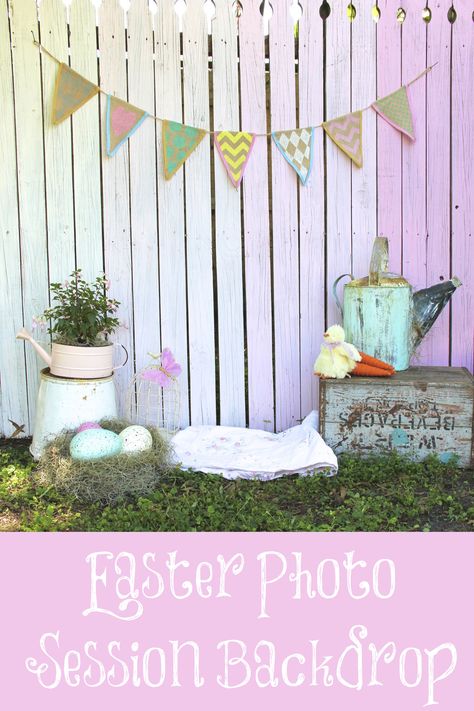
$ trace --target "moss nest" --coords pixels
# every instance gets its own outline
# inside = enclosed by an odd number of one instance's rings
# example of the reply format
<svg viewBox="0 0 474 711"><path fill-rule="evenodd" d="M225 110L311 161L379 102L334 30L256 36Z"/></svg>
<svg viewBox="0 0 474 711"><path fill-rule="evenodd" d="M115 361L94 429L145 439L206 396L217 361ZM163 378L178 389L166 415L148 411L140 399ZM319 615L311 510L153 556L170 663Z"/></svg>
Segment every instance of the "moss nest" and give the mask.
<svg viewBox="0 0 474 711"><path fill-rule="evenodd" d="M171 447L156 428L147 427L153 439L152 448L143 452L125 453L90 461L75 460L70 457L69 446L76 431L64 432L48 444L39 461L35 476L41 485L52 486L57 490L73 496L82 502L110 504L150 494L157 486L162 476L174 468L171 459ZM102 420L101 426L118 434L132 423L122 420Z"/></svg>

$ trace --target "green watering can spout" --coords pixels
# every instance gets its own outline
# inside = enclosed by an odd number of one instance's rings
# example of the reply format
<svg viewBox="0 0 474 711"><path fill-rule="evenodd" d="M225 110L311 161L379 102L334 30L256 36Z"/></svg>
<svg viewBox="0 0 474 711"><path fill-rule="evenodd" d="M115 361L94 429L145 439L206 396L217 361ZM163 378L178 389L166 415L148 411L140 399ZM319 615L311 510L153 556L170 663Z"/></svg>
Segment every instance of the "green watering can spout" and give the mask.
<svg viewBox="0 0 474 711"><path fill-rule="evenodd" d="M413 294L413 311L412 334L412 351L416 348L431 328L457 288L461 286L461 282L456 276L451 279L444 281L427 288L418 291Z"/></svg>

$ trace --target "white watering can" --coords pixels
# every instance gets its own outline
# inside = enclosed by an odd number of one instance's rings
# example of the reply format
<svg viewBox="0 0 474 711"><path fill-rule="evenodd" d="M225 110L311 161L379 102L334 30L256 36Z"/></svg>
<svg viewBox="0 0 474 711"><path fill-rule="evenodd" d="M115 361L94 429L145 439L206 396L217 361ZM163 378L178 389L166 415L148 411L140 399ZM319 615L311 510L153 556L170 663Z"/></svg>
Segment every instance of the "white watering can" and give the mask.
<svg viewBox="0 0 474 711"><path fill-rule="evenodd" d="M32 345L38 354L45 362L49 366L51 375L67 378L85 379L106 378L113 374L118 369L124 366L128 360L128 352L122 344L110 344L102 346L74 346L52 343L51 355L40 345L26 329L22 328L17 334L16 338L28 341ZM121 346L125 352L126 356L124 362L118 366L113 365L115 346Z"/></svg>

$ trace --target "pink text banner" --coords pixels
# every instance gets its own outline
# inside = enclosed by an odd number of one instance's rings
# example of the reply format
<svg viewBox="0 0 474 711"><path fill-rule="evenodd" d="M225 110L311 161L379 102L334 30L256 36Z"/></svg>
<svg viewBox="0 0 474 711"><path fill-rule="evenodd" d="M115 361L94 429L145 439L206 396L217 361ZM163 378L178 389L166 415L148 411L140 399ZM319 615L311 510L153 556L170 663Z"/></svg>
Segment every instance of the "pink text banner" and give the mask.
<svg viewBox="0 0 474 711"><path fill-rule="evenodd" d="M186 710L190 708L233 711L260 708L371 711L415 711L428 707L448 711L467 708L474 659L472 610L474 538L468 534L3 534L0 538L1 582L0 679L5 708L94 711L112 707L117 711L134 708Z"/></svg>

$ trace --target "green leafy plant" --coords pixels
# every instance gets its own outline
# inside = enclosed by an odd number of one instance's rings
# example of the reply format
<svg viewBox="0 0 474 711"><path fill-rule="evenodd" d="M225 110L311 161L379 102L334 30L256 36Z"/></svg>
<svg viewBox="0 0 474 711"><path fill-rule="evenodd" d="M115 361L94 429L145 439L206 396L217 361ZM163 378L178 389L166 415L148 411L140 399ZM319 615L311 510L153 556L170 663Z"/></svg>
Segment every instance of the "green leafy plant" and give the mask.
<svg viewBox="0 0 474 711"><path fill-rule="evenodd" d="M67 345L92 346L108 345L107 338L120 324L116 314L120 302L109 298L108 293L109 282L104 275L99 275L94 282L89 283L83 278L81 270L77 269L71 274L68 280L63 283L51 283L50 287L53 295L53 305L44 311L42 318L51 322L48 332L52 335L55 342Z"/></svg>

